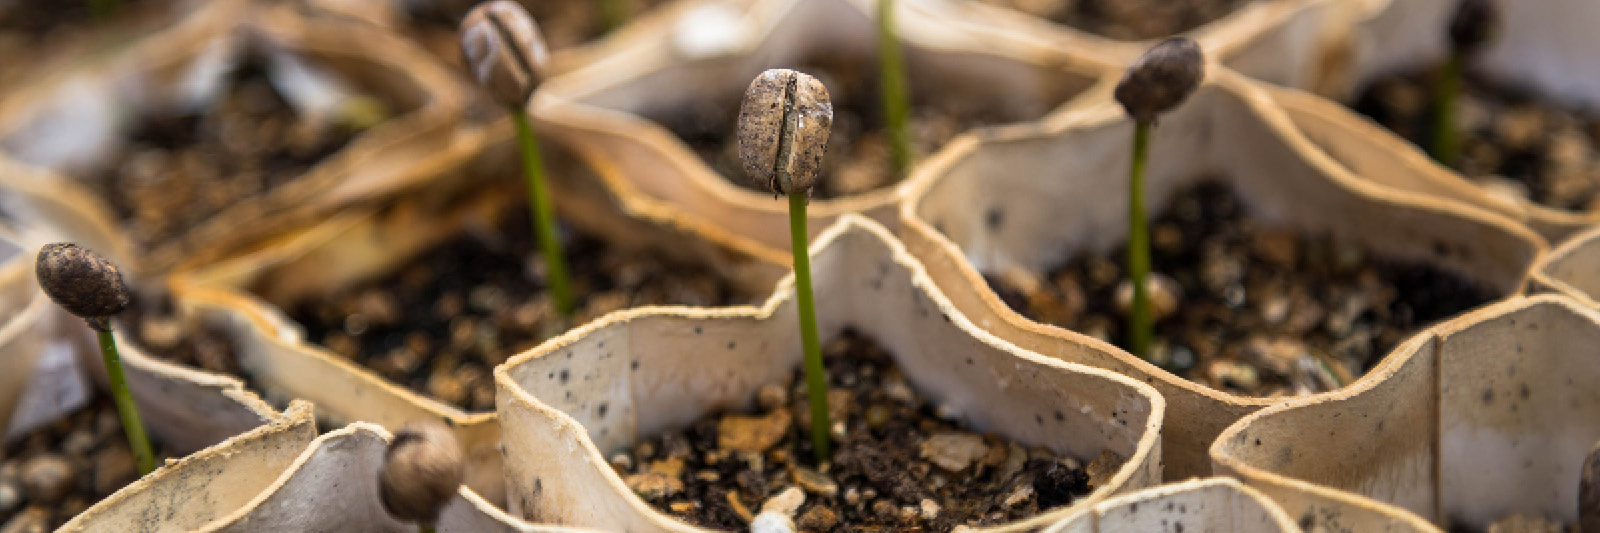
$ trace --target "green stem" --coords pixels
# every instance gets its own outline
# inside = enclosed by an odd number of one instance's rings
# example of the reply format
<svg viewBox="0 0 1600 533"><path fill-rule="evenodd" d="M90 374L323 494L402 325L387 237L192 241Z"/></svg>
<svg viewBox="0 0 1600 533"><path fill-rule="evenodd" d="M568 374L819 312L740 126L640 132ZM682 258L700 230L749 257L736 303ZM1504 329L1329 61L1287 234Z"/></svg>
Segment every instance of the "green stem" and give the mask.
<svg viewBox="0 0 1600 533"><path fill-rule="evenodd" d="M111 388L112 396L141 475L149 474L154 468L154 455L135 403L129 390L112 333L108 330L98 331L99 343Z"/></svg>
<svg viewBox="0 0 1600 533"><path fill-rule="evenodd" d="M820 465L830 457L829 414L827 403L827 384L817 331L809 261L806 211L807 195L803 192L789 194L789 206L791 233L791 246L793 251L796 299L798 307L804 360L804 367L811 417L811 435L816 463Z"/></svg>
<svg viewBox="0 0 1600 533"><path fill-rule="evenodd" d="M608 33L622 26L625 22L626 18L626 14L624 9L623 0L597 0L599 4L599 11L603 33Z"/></svg>
<svg viewBox="0 0 1600 533"><path fill-rule="evenodd" d="M546 185L538 142L526 112L521 109L512 109L511 114L515 121L521 148L533 227L547 268L547 283L557 310L564 317L571 317L575 308L570 286L566 261L556 234L554 213Z"/></svg>
<svg viewBox="0 0 1600 533"><path fill-rule="evenodd" d="M1129 317L1129 348L1132 353L1142 358L1148 358L1153 330L1147 284L1150 268L1149 238L1144 203L1144 177L1148 149L1150 124L1138 120L1135 127L1133 152L1130 172L1128 213L1129 233L1127 244L1129 278L1133 288L1132 310Z"/></svg>
<svg viewBox="0 0 1600 533"><path fill-rule="evenodd" d="M909 106L905 68L900 44L895 34L893 18L894 0L879 0L878 21L878 39L880 74L880 88L892 165L895 180L903 179L907 174L912 162L912 152L908 128Z"/></svg>
<svg viewBox="0 0 1600 533"><path fill-rule="evenodd" d="M1451 53L1449 58L1436 74L1432 114L1432 135L1430 151L1435 160L1444 165L1454 167L1459 161L1461 145L1460 134L1455 116L1456 102L1459 96L1464 66L1464 58L1458 53Z"/></svg>

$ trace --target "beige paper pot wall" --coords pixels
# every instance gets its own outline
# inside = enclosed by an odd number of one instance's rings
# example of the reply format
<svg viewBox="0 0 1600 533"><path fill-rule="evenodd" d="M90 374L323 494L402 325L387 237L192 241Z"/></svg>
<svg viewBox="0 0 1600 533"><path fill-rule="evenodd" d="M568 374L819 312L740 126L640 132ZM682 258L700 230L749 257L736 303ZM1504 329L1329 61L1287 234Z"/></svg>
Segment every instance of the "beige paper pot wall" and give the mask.
<svg viewBox="0 0 1600 533"><path fill-rule="evenodd" d="M901 230L908 249L921 260L955 305L987 330L1026 349L1071 362L1108 369L1154 385L1168 401L1170 413L1163 431L1167 479L1180 479L1210 472L1204 449L1232 421L1276 400L1238 396L1187 381L1103 342L1027 319L1014 311L989 288L982 274L1012 267L1041 272L1079 253L1104 251L1125 238L1129 148L1132 124L1110 98L1109 83L1054 114L1040 126L1024 126L962 139L924 167L901 210ZM1506 295L1521 290L1527 267L1545 251L1543 241L1528 229L1483 210L1359 179L1295 130L1292 122L1256 85L1224 69L1215 69L1197 93L1154 127L1146 190L1151 202L1147 215L1160 212L1174 191L1207 178L1225 180L1262 225L1352 241L1383 257L1426 264Z"/></svg>
<svg viewBox="0 0 1600 533"><path fill-rule="evenodd" d="M1600 14L1600 4L1579 0L1527 1L1493 0L1501 14L1501 25L1485 49L1473 59L1467 69L1531 92L1538 99L1548 99L1569 108L1594 109L1600 106L1600 66L1590 59L1595 40L1592 23ZM1378 78L1426 69L1444 62L1449 48L1445 33L1458 0L1369 0L1350 4L1364 5L1353 23L1349 66L1341 77L1329 83L1321 92L1349 102ZM1589 210L1562 209L1539 204L1519 195L1489 192L1441 167L1426 169L1429 192L1459 199L1470 199L1478 205L1505 210L1508 201L1516 206L1508 210L1518 215L1537 231L1554 241L1600 221L1600 214ZM1422 162L1408 153L1416 149L1391 134L1382 135L1392 158L1403 152L1408 166Z"/></svg>
<svg viewBox="0 0 1600 533"><path fill-rule="evenodd" d="M104 15L95 13L98 6L69 6L64 9L34 9L30 6L9 7L0 21L4 34L4 43L0 43L0 55L11 59L0 66L0 85L10 89L57 77L68 71L102 64L110 59L109 50L136 44L169 28L196 18L211 17L223 11L236 12L246 2L235 0L209 1L187 0L161 0L149 2L125 3L115 6L115 10Z"/></svg>
<svg viewBox="0 0 1600 533"><path fill-rule="evenodd" d="M380 426L366 423L355 423L318 437L289 463L273 471L230 473L229 478L264 485L263 490L239 507L210 515L208 520L196 526L186 525L181 529L206 532L335 531L358 531L412 532L417 526L395 520L384 509L379 497L378 474L392 435ZM576 532L580 529L531 525L506 515L464 486L443 509L436 529L443 532L515 531L530 532ZM239 454L250 454L252 450L235 450Z"/></svg>
<svg viewBox="0 0 1600 533"><path fill-rule="evenodd" d="M588 65L550 81L535 96L529 108L546 125L546 133L589 162L629 215L694 232L748 259L782 266L789 264L787 215L783 203L729 181L746 182L744 174L721 175L660 121L690 122L708 135L732 134L741 95L754 77L766 68L782 66L806 69L806 60L834 60L857 66L837 71L870 79L875 69L874 4L863 0L740 0L679 3L638 21L624 33L596 46L605 52ZM982 109L1000 123L1032 120L1094 82L1106 65L1030 40L962 2L902 2L897 4L896 20L904 48L911 88L930 91L925 97ZM812 201L810 227L820 229L841 213L859 212L890 220L897 187L885 186L868 192ZM836 109L846 106L844 86L827 80ZM859 96L859 107L877 112L876 96Z"/></svg>
<svg viewBox="0 0 1600 533"><path fill-rule="evenodd" d="M35 85L5 100L0 110L0 149L14 161L0 177L5 209L18 219L53 225L140 275L161 275L181 261L216 258L250 242L349 206L434 181L451 162L473 156L452 144L452 125L463 103L454 75L429 62L425 53L394 36L351 21L297 17L292 10L249 4L248 8L210 10L119 54L114 62ZM251 128L227 132L226 139L262 145L207 148L215 152L152 152L150 144L201 145L196 111L223 109L229 98L280 102L298 122L269 124L250 122ZM264 99L258 94L232 95L234 74L248 78L253 69L233 70L240 65L260 69L277 94ZM284 149L260 156L264 164L233 153L253 149ZM245 140L242 131L262 136ZM208 169L221 175L205 177Z"/></svg>
<svg viewBox="0 0 1600 533"><path fill-rule="evenodd" d="M1237 477L1277 500L1289 514L1318 525L1358 531L1397 530L1421 531L1465 527L1478 529L1520 512L1572 524L1577 520L1580 468L1600 433L1599 402L1592 385L1598 378L1591 348L1600 338L1600 314L1554 294L1500 302L1441 324L1407 342L1379 368L1353 386L1335 393L1299 399L1259 411L1230 426L1209 450L1219 472Z"/></svg>
<svg viewBox="0 0 1600 533"><path fill-rule="evenodd" d="M167 464L102 500L65 524L58 531L66 532L128 530L151 531L191 531L220 517L228 515L247 504L279 477L312 442L317 432L311 404L296 402L274 421Z"/></svg>
<svg viewBox="0 0 1600 533"><path fill-rule="evenodd" d="M0 441L9 443L84 406L90 395L75 346L63 333L74 322L42 293L35 281L32 260L33 254L11 235L0 235L0 319L0 366L5 369L0 375Z"/></svg>
<svg viewBox="0 0 1600 533"><path fill-rule="evenodd" d="M1600 308L1600 226L1579 233L1571 237L1543 257L1532 269L1531 280L1535 288L1560 293L1589 308Z"/></svg>
<svg viewBox="0 0 1600 533"><path fill-rule="evenodd" d="M1108 533L1122 531L1167 531L1281 533L1300 532L1301 528L1271 500L1261 493L1230 478L1208 478L1159 486L1115 497L1078 512L1045 530L1049 533Z"/></svg>
<svg viewBox="0 0 1600 533"><path fill-rule="evenodd" d="M710 412L747 406L759 386L783 380L801 360L791 279L786 279L764 306L705 309L674 307L636 309L614 313L527 352L496 368L497 404L503 428L509 504L514 513L533 521L639 531L683 531L696 529L652 509L626 487L605 458L651 434L688 423ZM1160 438L1156 430L1164 416L1163 401L1148 386L1105 371L1064 363L1021 350L980 330L944 297L919 265L883 227L860 216L847 215L817 238L812 247L820 336L828 340L850 326L871 337L892 353L913 388L975 429L1085 460L1108 450L1128 459L1109 481L1070 506L997 527L1002 530L1038 528L1117 492L1151 485L1160 478Z"/></svg>

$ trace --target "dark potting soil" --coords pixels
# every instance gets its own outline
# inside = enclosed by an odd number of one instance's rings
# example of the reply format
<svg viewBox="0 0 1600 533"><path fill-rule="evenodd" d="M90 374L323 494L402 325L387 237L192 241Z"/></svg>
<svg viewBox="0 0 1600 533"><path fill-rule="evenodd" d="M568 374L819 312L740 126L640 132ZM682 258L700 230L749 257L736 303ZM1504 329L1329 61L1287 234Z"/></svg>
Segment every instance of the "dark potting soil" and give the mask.
<svg viewBox="0 0 1600 533"><path fill-rule="evenodd" d="M0 531L13 532L51 531L139 477L137 467L117 413L109 397L99 397L88 406L5 447L4 459L0 461L0 525ZM157 464L173 455L154 441Z"/></svg>
<svg viewBox="0 0 1600 533"><path fill-rule="evenodd" d="M155 244L176 237L229 207L257 197L296 178L324 158L340 150L367 125L353 120L305 121L273 86L258 60L241 64L218 100L201 113L144 116L127 136L128 144L103 171L87 178L139 244Z"/></svg>
<svg viewBox="0 0 1600 533"><path fill-rule="evenodd" d="M893 175L877 79L878 66L874 58L829 56L800 62L794 69L816 77L828 90L833 107L834 119L818 185L813 191L813 198L823 199L854 195L890 186L899 180ZM758 184L749 178L739 159L739 148L735 133L741 102L737 99L687 106L678 114L652 118L677 135L718 174L740 186L766 193L765 184ZM908 124L914 156L924 156L936 150L958 134L975 127L1008 122L1004 114L975 99L945 98L934 102L932 95L913 92Z"/></svg>
<svg viewBox="0 0 1600 533"><path fill-rule="evenodd" d="M989 3L1013 9L1111 39L1122 40L1144 40L1170 36L1192 30L1230 14L1252 0L984 0Z"/></svg>
<svg viewBox="0 0 1600 533"><path fill-rule="evenodd" d="M578 310L571 321L558 316L546 290L544 265L533 237L527 207L520 206L502 215L496 228L475 228L428 251L392 275L325 298L304 301L288 306L292 318L305 327L308 340L350 359L409 389L470 411L494 409L493 368L517 352L612 311L647 305L720 306L746 302L729 283L705 268L673 263L654 253L614 249L593 238L573 233L563 239Z"/></svg>
<svg viewBox="0 0 1600 533"><path fill-rule="evenodd" d="M1183 377L1217 389L1255 396L1301 395L1334 389L1361 375L1407 336L1427 325L1488 302L1495 294L1462 279L1424 264L1388 261L1350 243L1257 225L1228 185L1208 181L1173 195L1173 202L1151 225L1153 272L1170 280L1151 292L1156 316L1168 315L1157 320L1152 360ZM1079 257L1041 277L1017 270L987 276L990 285L1011 308L1026 316L1126 346L1126 317L1117 301L1118 285L1124 285L1125 248L1120 246L1109 254Z"/></svg>
<svg viewBox="0 0 1600 533"><path fill-rule="evenodd" d="M808 531L911 530L948 531L959 525L988 526L1024 518L1070 503L1113 475L1124 461L1108 451L1085 466L1075 458L1059 457L1044 448L1028 449L993 435L974 433L936 415L936 408L917 396L889 354L867 337L849 330L823 348L829 383L829 408L836 427L832 462L819 470L813 461L804 379L797 368L789 383L765 385L758 394L759 413L721 413L709 415L681 430L654 436L611 458L612 466L630 488L662 512L701 527L744 531L763 503L795 486L805 493L805 502L793 517L800 529Z"/></svg>
<svg viewBox="0 0 1600 533"><path fill-rule="evenodd" d="M188 320L177 315L174 305L168 295L140 292L135 294L128 308L118 316L114 327L122 328L121 332L149 355L176 363L216 373L249 379L242 375L238 359L237 347L231 334L220 325L203 320Z"/></svg>
<svg viewBox="0 0 1600 533"><path fill-rule="evenodd" d="M1449 164L1464 175L1487 185L1553 208L1581 211L1600 210L1600 118L1596 110L1573 110L1540 98L1528 91L1470 74L1465 77L1455 112L1462 138L1461 160ZM1429 71L1390 76L1373 82L1357 99L1354 109L1426 150L1432 142L1433 72Z"/></svg>

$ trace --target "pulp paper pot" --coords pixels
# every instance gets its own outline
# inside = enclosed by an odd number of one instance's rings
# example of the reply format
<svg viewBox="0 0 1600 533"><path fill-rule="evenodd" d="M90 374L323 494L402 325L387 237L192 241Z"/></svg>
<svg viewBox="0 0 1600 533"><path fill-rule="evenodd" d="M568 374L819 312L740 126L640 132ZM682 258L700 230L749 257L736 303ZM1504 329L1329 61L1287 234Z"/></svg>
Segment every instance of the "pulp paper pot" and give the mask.
<svg viewBox="0 0 1600 533"><path fill-rule="evenodd" d="M1230 478L1208 478L1159 486L1115 497L1083 510L1046 529L1046 533L1107 533L1123 531L1163 531L1297 533L1302 531L1287 514L1265 495Z"/></svg>
<svg viewBox="0 0 1600 533"><path fill-rule="evenodd" d="M635 309L614 313L515 357L496 369L497 405L503 429L509 504L512 512L532 521L634 531L684 531L696 529L656 511L627 488L605 459L647 436L689 423L712 412L750 407L758 386L785 380L802 359L790 277L763 306L708 309L673 307ZM975 430L994 433L1025 446L1045 446L1062 455L1088 460L1107 450L1127 459L1111 480L1071 505L996 528L1003 530L1039 528L1118 492L1154 484L1160 477L1159 450L1164 401L1147 385L1106 371L1066 363L1027 352L982 331L948 301L918 264L884 228L860 216L847 215L817 238L812 249L819 335L826 340L851 327L876 340L894 357L912 387Z"/></svg>
<svg viewBox="0 0 1600 533"><path fill-rule="evenodd" d="M43 294L34 280L33 254L12 236L0 237L0 297L0 368L5 368L0 373L0 441L10 443L84 406L90 397L73 343L62 336L63 327L67 325L67 317Z"/></svg>
<svg viewBox="0 0 1600 533"><path fill-rule="evenodd" d="M1168 401L1171 412L1163 429L1167 479L1205 475L1210 467L1204 450L1216 435L1237 418L1276 401L1229 394L1185 380L1106 343L1056 327L1032 321L1011 310L989 287L980 273L1018 267L1038 273L1079 253L1103 253L1126 237L1127 177L1133 125L1110 97L1110 82L1036 126L1010 128L947 151L923 168L931 177L914 184L901 211L901 236L958 309L1001 338L1050 357L1111 370L1154 385ZM1314 235L1325 234L1364 246L1374 254L1402 261L1420 262L1505 294L1520 291L1528 267L1546 248L1535 233L1491 212L1359 179L1310 143L1255 85L1224 69L1215 69L1192 97L1153 128L1146 181L1147 217L1160 212L1174 190L1212 176L1227 181L1260 223Z"/></svg>
<svg viewBox="0 0 1600 533"><path fill-rule="evenodd" d="M1589 308L1600 308L1600 226L1578 233L1559 245L1533 267L1531 277L1532 284L1539 289L1562 294Z"/></svg>
<svg viewBox="0 0 1600 533"><path fill-rule="evenodd" d="M146 531L190 531L243 507L277 479L315 438L317 433L311 404L296 401L275 420L180 459L175 459L99 502L58 529L62 532L131 530Z"/></svg>
<svg viewBox="0 0 1600 533"><path fill-rule="evenodd" d="M1600 109L1600 66L1591 60L1596 42L1592 21L1600 19L1600 4L1579 0L1520 1L1493 0L1502 15L1501 24L1494 38L1468 68L1494 79L1509 81L1538 95L1574 108ZM1350 65L1343 79L1330 84L1326 93L1344 100L1352 99L1377 78L1443 63L1448 52L1446 30L1458 0L1367 0L1353 3L1367 4L1353 26ZM1530 226L1553 240L1600 222L1600 213L1552 208L1517 197ZM1478 187L1464 180L1460 186ZM1505 202L1491 198L1483 202Z"/></svg>
<svg viewBox="0 0 1600 533"><path fill-rule="evenodd" d="M265 485L264 489L243 505L224 513L217 513L199 527L185 526L188 530L205 532L298 531L365 531L416 532L416 525L397 521L385 511L379 497L378 477L387 447L393 436L382 427L365 423L355 423L316 438L287 464L274 471L229 474L228 478ZM534 526L508 516L463 486L444 508L436 530L466 532L495 531L557 532L577 530L557 527Z"/></svg>
<svg viewBox="0 0 1600 533"><path fill-rule="evenodd" d="M1599 377L1592 348L1600 339L1600 314L1554 294L1500 302L1441 324L1401 346L1381 366L1349 388L1334 393L1298 399L1257 412L1228 427L1209 450L1218 472L1234 476L1268 494L1305 523L1375 531L1380 524L1401 531L1462 527L1481 529L1509 515L1522 513L1574 524L1578 516L1578 490L1581 466L1600 434L1600 400L1592 386Z"/></svg>
<svg viewBox="0 0 1600 533"><path fill-rule="evenodd" d="M0 149L11 159L0 178L4 209L15 218L56 228L62 236L95 248L136 275L161 275L181 261L217 258L255 240L326 215L342 208L436 180L447 163L472 156L452 144L453 126L462 105L455 75L426 60L426 54L400 39L363 24L333 19L306 19L284 10L249 4L245 9L209 11L119 54L114 63L45 82L7 100L0 109ZM353 85L394 105L393 115L353 137L346 145L266 192L237 201L199 223L152 242L138 242L115 216L108 199L98 196L81 177L122 162L109 160L126 140L125 131L148 116L166 116L206 104L232 64L249 51L261 52L286 93L312 96L287 98L304 115L336 111L326 89L330 83Z"/></svg>
<svg viewBox="0 0 1600 533"><path fill-rule="evenodd" d="M727 132L732 133L740 97L753 78L768 67L796 67L809 54L863 59L868 68L875 64L874 4L866 0L734 0L689 2L651 14L600 45L606 53L591 64L549 81L534 97L529 107L554 138L588 161L629 214L664 225L685 229L753 260L788 266L790 259L786 205L779 200L728 181L746 182L745 175L721 176L699 158L684 141L650 118L702 107L728 110ZM1063 102L1093 82L1106 65L1026 38L961 2L899 2L895 18L903 44L910 87L934 90L933 96L991 108L1006 121L1030 120ZM888 222L899 187L890 186L873 191L834 199L813 201L808 213L814 233L842 213L860 212Z"/></svg>

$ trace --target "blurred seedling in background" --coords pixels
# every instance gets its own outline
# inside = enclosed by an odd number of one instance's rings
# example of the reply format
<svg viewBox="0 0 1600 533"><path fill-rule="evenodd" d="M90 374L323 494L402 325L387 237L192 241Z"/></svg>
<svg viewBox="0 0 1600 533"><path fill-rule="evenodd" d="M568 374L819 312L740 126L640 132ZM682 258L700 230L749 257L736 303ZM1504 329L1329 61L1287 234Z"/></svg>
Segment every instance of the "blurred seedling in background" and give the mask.
<svg viewBox="0 0 1600 533"><path fill-rule="evenodd" d="M1461 149L1461 135L1455 114L1456 104L1460 97L1466 66L1498 34L1500 23L1498 8L1489 0L1462 0L1457 6L1448 26L1449 50L1446 61L1435 74L1433 85L1434 95L1433 100L1430 153L1436 161L1452 167L1458 163Z"/></svg>
<svg viewBox="0 0 1600 533"><path fill-rule="evenodd" d="M464 454L459 443L449 428L440 422L429 419L410 423L396 433L385 453L378 480L381 503L387 512L396 519L417 524L421 533L433 533L443 509L455 495L463 482L465 465Z"/></svg>
<svg viewBox="0 0 1600 533"><path fill-rule="evenodd" d="M894 26L893 16L896 0L878 0L878 38L880 95L885 117L887 139L890 150L892 178L890 182L897 181L905 178L912 164L913 157L908 122L910 105L903 56Z"/></svg>

